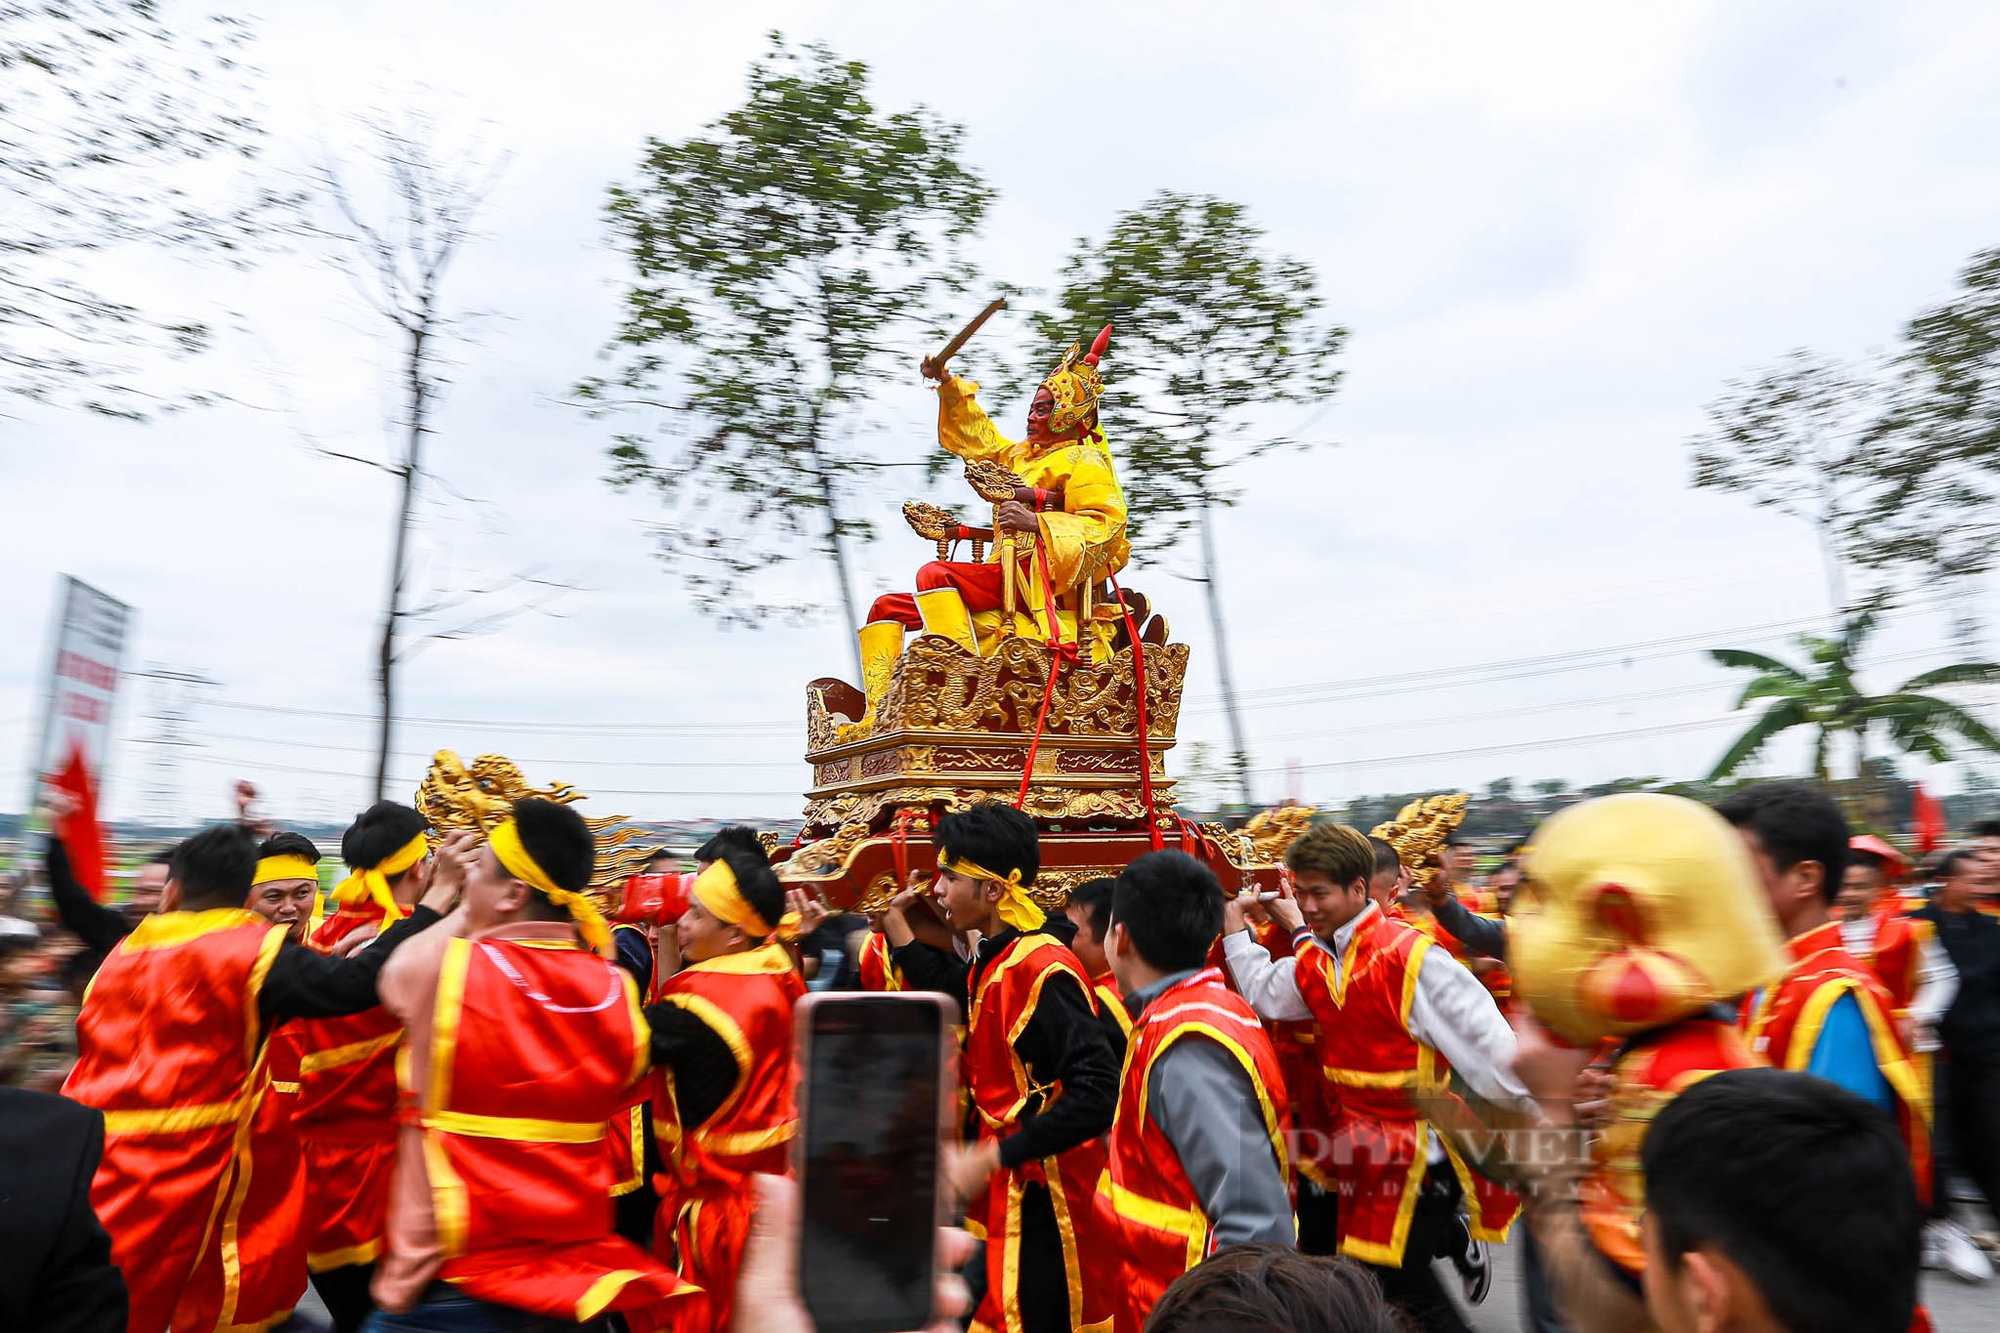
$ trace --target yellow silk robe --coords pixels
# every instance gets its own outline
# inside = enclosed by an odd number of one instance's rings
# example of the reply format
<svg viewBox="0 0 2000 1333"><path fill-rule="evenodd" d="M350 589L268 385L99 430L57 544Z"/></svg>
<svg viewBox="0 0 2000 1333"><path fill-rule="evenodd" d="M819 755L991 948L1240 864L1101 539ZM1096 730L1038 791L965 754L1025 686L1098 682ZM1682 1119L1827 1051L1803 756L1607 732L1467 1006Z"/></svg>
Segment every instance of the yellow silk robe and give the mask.
<svg viewBox="0 0 2000 1333"><path fill-rule="evenodd" d="M1063 492L1063 509L1039 514L1040 539L1057 602L1086 579L1100 580L1123 569L1131 552L1126 536L1126 506L1107 443L1101 434L1043 447L1004 438L975 399L980 386L954 377L939 386L939 445L963 459L992 461L1011 470L1028 486ZM1016 632L1039 639L1050 638L1040 571L1026 542L1016 539L1021 568ZM1090 627L1094 658L1108 657L1113 628L1101 620ZM976 613L974 623L984 649L1000 623L1001 611ZM1065 640L1076 640L1075 611L1063 606L1058 616ZM1000 559L996 541L988 560Z"/></svg>

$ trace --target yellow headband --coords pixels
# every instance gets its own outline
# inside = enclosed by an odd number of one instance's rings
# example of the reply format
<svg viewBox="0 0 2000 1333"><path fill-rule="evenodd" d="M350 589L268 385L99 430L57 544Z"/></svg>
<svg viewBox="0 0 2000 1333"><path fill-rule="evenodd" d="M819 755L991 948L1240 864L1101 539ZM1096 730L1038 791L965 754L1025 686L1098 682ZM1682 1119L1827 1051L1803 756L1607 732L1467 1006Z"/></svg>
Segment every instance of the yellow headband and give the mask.
<svg viewBox="0 0 2000 1333"><path fill-rule="evenodd" d="M318 875L315 863L295 854L261 857L257 863L252 887L272 882L292 880L310 880L317 884Z"/></svg>
<svg viewBox="0 0 2000 1333"><path fill-rule="evenodd" d="M338 907L357 907L365 902L372 902L381 908L385 926L401 919L407 914L396 901L387 877L410 869L428 853L427 834L420 832L396 852L375 866L354 871L335 887L331 896Z"/></svg>
<svg viewBox="0 0 2000 1333"><path fill-rule="evenodd" d="M1004 877L964 859L952 860L940 849L937 864L939 869L961 876L1000 883L1005 889L997 904L997 911L1004 923L1022 931L1038 930L1046 921L1046 913L1026 892L1020 872L1017 868Z"/></svg>
<svg viewBox="0 0 2000 1333"><path fill-rule="evenodd" d="M613 948L609 927L593 903L582 894L563 889L554 882L528 852L521 840L516 822L510 818L494 828L489 835L489 843L501 865L510 875L530 885L568 912L587 944L600 955L611 957Z"/></svg>
<svg viewBox="0 0 2000 1333"><path fill-rule="evenodd" d="M718 859L709 864L696 878L690 890L691 896L713 916L726 924L740 928L749 936L761 938L773 935L788 941L796 937L798 921L797 913L787 911L775 926L767 922L742 894L736 877L726 861Z"/></svg>

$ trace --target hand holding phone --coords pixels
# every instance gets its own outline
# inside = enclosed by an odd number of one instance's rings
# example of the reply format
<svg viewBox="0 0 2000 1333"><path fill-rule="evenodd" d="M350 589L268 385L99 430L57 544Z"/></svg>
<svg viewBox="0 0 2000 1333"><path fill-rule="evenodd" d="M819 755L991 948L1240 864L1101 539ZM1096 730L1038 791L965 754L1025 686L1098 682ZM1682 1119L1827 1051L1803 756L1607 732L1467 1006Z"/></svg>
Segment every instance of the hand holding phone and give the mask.
<svg viewBox="0 0 2000 1333"><path fill-rule="evenodd" d="M937 1318L936 1288L940 1270L938 1233L952 1203L940 1156L955 1104L951 1002L937 993L826 993L808 995L795 1010L800 1121L793 1154L802 1212L797 1251L800 1295L818 1333L901 1333L922 1328Z"/></svg>

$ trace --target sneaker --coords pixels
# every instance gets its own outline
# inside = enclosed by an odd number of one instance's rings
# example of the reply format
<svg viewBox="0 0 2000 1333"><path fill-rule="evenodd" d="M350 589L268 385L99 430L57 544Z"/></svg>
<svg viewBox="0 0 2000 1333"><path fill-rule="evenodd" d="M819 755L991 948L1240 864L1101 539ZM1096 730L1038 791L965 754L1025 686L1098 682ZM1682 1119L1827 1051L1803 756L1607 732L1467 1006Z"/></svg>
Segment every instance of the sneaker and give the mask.
<svg viewBox="0 0 2000 1333"><path fill-rule="evenodd" d="M1472 1305L1482 1304L1490 1292L1492 1284L1492 1267L1489 1247L1486 1241L1472 1238L1466 1218L1462 1214L1455 1219L1456 1238L1460 1248L1450 1258L1462 1281L1467 1302Z"/></svg>
<svg viewBox="0 0 2000 1333"><path fill-rule="evenodd" d="M1962 1280L1971 1283L1982 1283L1993 1277L1993 1267L1986 1255L1960 1226L1948 1219L1936 1218L1924 1224L1923 1261L1925 1267L1945 1271Z"/></svg>

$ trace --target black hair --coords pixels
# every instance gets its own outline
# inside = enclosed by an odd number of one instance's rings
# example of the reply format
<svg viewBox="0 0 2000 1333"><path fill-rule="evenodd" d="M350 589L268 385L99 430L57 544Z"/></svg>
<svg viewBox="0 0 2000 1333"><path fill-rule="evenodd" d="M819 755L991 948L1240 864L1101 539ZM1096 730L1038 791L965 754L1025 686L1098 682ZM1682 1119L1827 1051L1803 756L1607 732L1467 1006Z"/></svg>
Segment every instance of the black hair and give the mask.
<svg viewBox="0 0 2000 1333"><path fill-rule="evenodd" d="M10 958L18 953L28 952L38 948L42 942L39 935L32 936L21 934L10 933L0 936L0 961Z"/></svg>
<svg viewBox="0 0 2000 1333"><path fill-rule="evenodd" d="M1989 819L1975 822L1969 830L1969 836L1974 839L1990 837L2000 837L2000 819Z"/></svg>
<svg viewBox="0 0 2000 1333"><path fill-rule="evenodd" d="M1369 835L1368 840L1374 851L1374 867L1373 874L1377 875L1386 873L1393 870L1400 873L1402 863L1400 856L1392 844L1381 838Z"/></svg>
<svg viewBox="0 0 2000 1333"><path fill-rule="evenodd" d="M1967 862L1977 862L1980 858L1980 853L1968 848L1958 848L1947 853L1938 861L1934 874L1938 880L1950 880L1967 871L1963 868Z"/></svg>
<svg viewBox="0 0 2000 1333"><path fill-rule="evenodd" d="M184 840L174 850L169 873L179 884L183 908L243 907L248 900L259 850L253 836L236 823L214 825Z"/></svg>
<svg viewBox="0 0 2000 1333"><path fill-rule="evenodd" d="M1471 838L1461 827L1454 827L1445 834L1442 845L1446 847L1457 847L1469 845Z"/></svg>
<svg viewBox="0 0 2000 1333"><path fill-rule="evenodd" d="M1084 881L1069 891L1067 903L1084 909L1094 936L1101 945L1108 931L1112 913L1113 891L1117 881L1110 877L1097 877Z"/></svg>
<svg viewBox="0 0 2000 1333"><path fill-rule="evenodd" d="M765 922L775 927L786 910L783 886L763 855L761 847L753 851L738 845L730 844L722 847L716 859L727 865L736 880L738 892Z"/></svg>
<svg viewBox="0 0 2000 1333"><path fill-rule="evenodd" d="M1345 1257L1303 1255L1291 1246L1256 1243L1230 1246L1185 1272L1167 1288L1144 1324L1144 1333L1404 1333L1405 1320L1385 1299L1374 1276L1358 1262Z"/></svg>
<svg viewBox="0 0 2000 1333"><path fill-rule="evenodd" d="M1031 818L1019 810L1004 804L986 803L944 817L937 824L931 841L952 860L966 860L1002 878L1018 869L1023 886L1032 884L1039 870L1039 836Z"/></svg>
<svg viewBox="0 0 2000 1333"><path fill-rule="evenodd" d="M678 861L678 857L667 847L663 845L654 848L647 852L643 863L649 867L655 863L662 860Z"/></svg>
<svg viewBox="0 0 2000 1333"><path fill-rule="evenodd" d="M1887 872L1888 859L1879 853L1850 847L1847 853L1847 868L1861 866L1874 870Z"/></svg>
<svg viewBox="0 0 2000 1333"><path fill-rule="evenodd" d="M525 798L514 801L511 812L524 850L559 888L575 893L587 888L595 869L596 839L580 814L567 805L538 798Z"/></svg>
<svg viewBox="0 0 2000 1333"><path fill-rule="evenodd" d="M294 856L302 858L316 865L322 858L322 854L314 843L303 835L293 831L287 830L276 833L265 839L258 849L259 859L280 856Z"/></svg>
<svg viewBox="0 0 2000 1333"><path fill-rule="evenodd" d="M1716 1073L1680 1093L1658 1113L1642 1143L1646 1198L1669 1267L1678 1270L1684 1255L1704 1245L1713 1246L1744 1272L1779 1325L1803 1333L1905 1333L1916 1305L1922 1217L1906 1146L1883 1111L1829 1081L1799 1072L1747 1068Z"/></svg>
<svg viewBox="0 0 2000 1333"><path fill-rule="evenodd" d="M1135 951L1148 966L1165 974L1202 967L1221 930L1224 915L1223 892L1214 873L1183 851L1168 849L1146 853L1129 864L1117 879L1112 904L1112 923L1124 926Z"/></svg>
<svg viewBox="0 0 2000 1333"><path fill-rule="evenodd" d="M141 858L136 864L141 867L151 865L158 865L171 866L173 854L178 844L166 844Z"/></svg>
<svg viewBox="0 0 2000 1333"><path fill-rule="evenodd" d="M731 848L753 855L768 866L769 858L754 829L747 826L736 825L723 828L703 843L694 854L697 862L709 862L722 859L724 850Z"/></svg>
<svg viewBox="0 0 2000 1333"><path fill-rule="evenodd" d="M380 801L359 814L341 838L341 857L350 870L358 871L379 866L429 828L428 821L412 807L389 801ZM405 870L387 878L392 885L400 879Z"/></svg>
<svg viewBox="0 0 2000 1333"><path fill-rule="evenodd" d="M1823 868L1823 899L1830 904L1838 894L1848 856L1849 827L1837 804L1823 789L1803 782L1765 782L1735 792L1715 804L1715 810L1733 825L1753 832L1780 872L1806 861L1818 862Z"/></svg>

